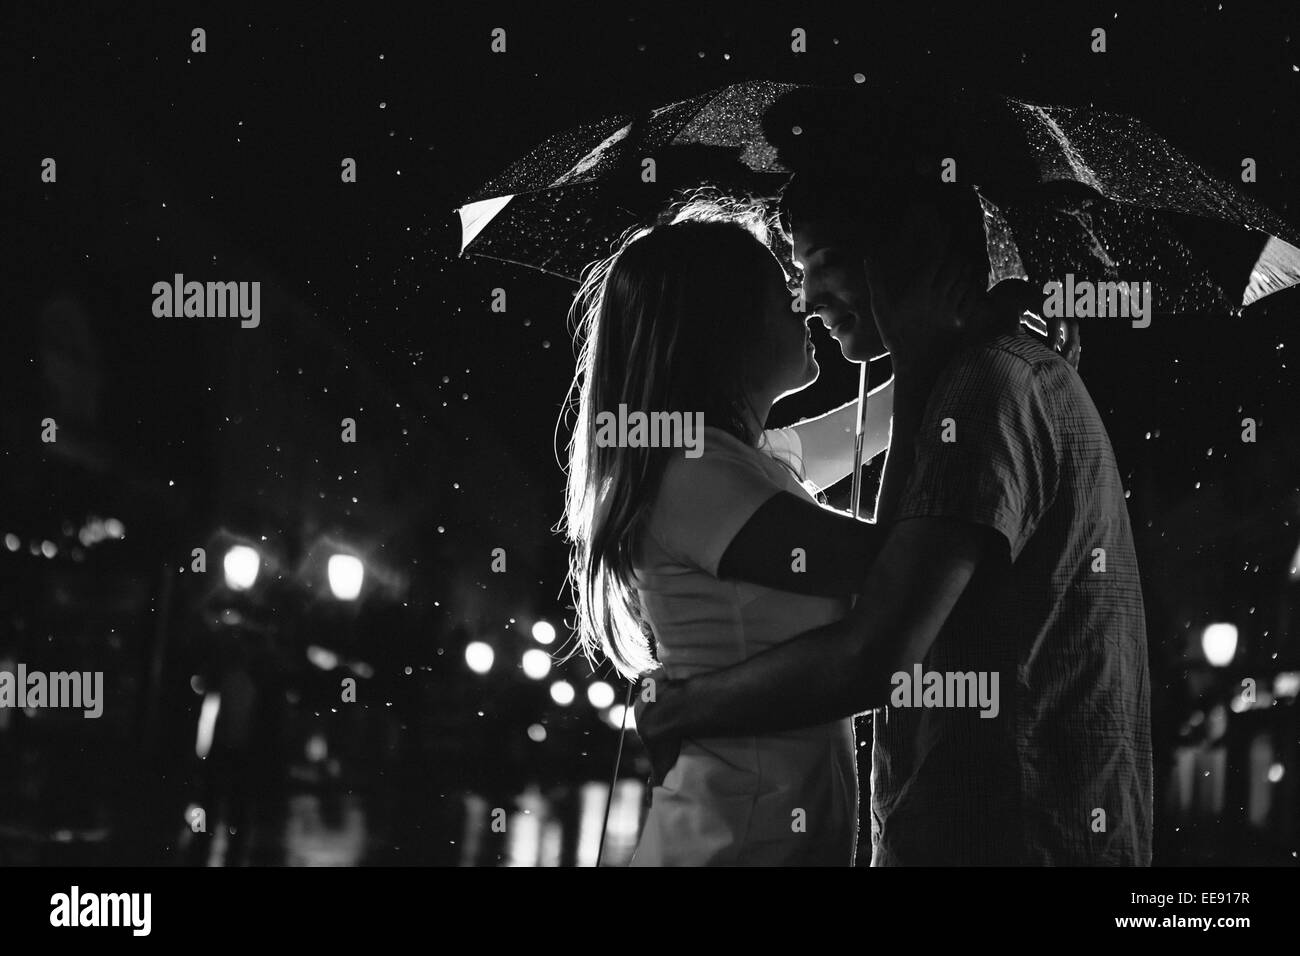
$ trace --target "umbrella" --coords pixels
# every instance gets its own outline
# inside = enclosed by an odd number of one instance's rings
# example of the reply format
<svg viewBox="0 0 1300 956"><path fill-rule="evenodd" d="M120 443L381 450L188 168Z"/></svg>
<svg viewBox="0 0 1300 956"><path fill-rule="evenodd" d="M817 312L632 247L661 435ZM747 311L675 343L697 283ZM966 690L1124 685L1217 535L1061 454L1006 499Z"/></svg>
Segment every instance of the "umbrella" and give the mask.
<svg viewBox="0 0 1300 956"><path fill-rule="evenodd" d="M1045 283L1073 271L1080 279L1140 275L1158 283L1160 312L1235 311L1300 281L1300 233L1237 188L1221 182L1137 119L1114 113L1037 104L1000 95L906 84L838 89L754 80L729 86L638 114L620 114L554 135L485 184L460 207L462 254L499 259L574 279L630 227L647 220L679 187L709 181L757 192L774 192L793 168L840 168L852 174L937 176L941 161L954 160L959 184L968 184L981 195L991 263L990 286L1008 277ZM642 162L649 157L656 161L656 182L644 183Z"/></svg>
<svg viewBox="0 0 1300 956"><path fill-rule="evenodd" d="M606 255L628 229L652 219L680 189L706 182L740 192L771 195L789 178L790 170L779 161L777 147L765 137L764 122L772 108L798 91L815 88L771 81L753 81L725 87L637 114L618 114L550 137L483 186L458 209L462 230L461 254L491 258L576 280L587 264ZM869 369L862 365L854 460L861 462ZM857 515L861 483L861 467L853 469L852 509ZM644 160L655 159L655 182L645 182Z"/></svg>
<svg viewBox="0 0 1300 956"><path fill-rule="evenodd" d="M763 136L762 119L774 103L798 87L787 83L755 81L726 87L640 113L619 114L551 136L474 193L458 210L462 229L461 254L498 259L576 280L585 265L603 256L629 227L641 223L661 209L678 189L706 181L743 191L773 194L790 173L777 161L776 150ZM644 162L654 160L654 180L648 183Z"/></svg>
<svg viewBox="0 0 1300 956"><path fill-rule="evenodd" d="M767 111L764 134L787 166L904 183L937 183L942 165L949 162L957 184L975 190L982 204L990 264L989 287L1006 278L1021 278L1040 285L1071 273L1081 280L1144 279L1156 286L1158 313L1236 312L1266 296L1300 283L1300 233L1241 189L1221 181L1136 118L1110 112L1038 104L996 94L899 82L889 87L791 91Z"/></svg>
<svg viewBox="0 0 1300 956"><path fill-rule="evenodd" d="M1157 313L1233 312L1300 282L1300 233L1234 186L1221 182L1137 119L1113 113L1031 103L1002 95L910 85L837 89L757 81L729 86L640 114L620 114L552 137L486 184L460 208L463 255L487 256L573 279L630 227L643 222L678 186L707 180L770 194L792 170L816 170L903 183L937 182L942 164L953 163L958 188L973 188L983 209L991 287L1009 278L1036 284L1064 280L1151 280ZM860 464L869 368L863 364L855 457ZM646 158L654 159L661 175L650 185L640 176ZM853 471L852 509L858 514L861 467Z"/></svg>

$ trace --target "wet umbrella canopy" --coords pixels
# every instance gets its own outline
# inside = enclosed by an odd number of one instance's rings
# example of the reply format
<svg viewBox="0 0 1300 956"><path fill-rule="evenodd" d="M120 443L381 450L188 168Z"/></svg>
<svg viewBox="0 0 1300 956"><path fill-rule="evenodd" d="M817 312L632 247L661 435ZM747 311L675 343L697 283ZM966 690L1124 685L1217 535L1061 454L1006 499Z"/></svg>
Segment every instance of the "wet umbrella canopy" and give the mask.
<svg viewBox="0 0 1300 956"><path fill-rule="evenodd" d="M1215 178L1138 120L1113 113L1034 104L998 95L912 86L823 88L759 81L729 86L637 116L618 115L552 137L481 188L461 209L462 253L502 259L573 278L586 263L608 253L612 242L629 227L646 220L679 187L707 181L752 191L776 191L790 170L805 169L893 183L947 182L976 189L983 205L993 285L1005 278L1026 278L1037 285L1065 278L1151 282L1158 313L1233 311L1300 281L1300 233L1239 190ZM646 182L647 162L654 162L654 182Z"/></svg>
<svg viewBox="0 0 1300 956"><path fill-rule="evenodd" d="M776 149L763 137L762 120L771 105L796 87L792 84L758 81L726 87L638 115L616 115L551 137L477 191L459 211L462 227L462 253L504 260L574 279L586 264L609 253L614 242L627 228L650 218L681 188L707 181L741 191L774 193L789 175L777 160Z"/></svg>
<svg viewBox="0 0 1300 956"><path fill-rule="evenodd" d="M974 188L982 203L991 270L990 285L1007 278L1026 278L1037 285L1064 279L1147 281L1156 286L1157 312L1228 312L1300 282L1300 233L1239 190L1220 181L1137 119L1103 111L1039 105L995 94L901 83L879 88L792 91L769 111L765 127L786 165L885 183L898 191L941 183Z"/></svg>
<svg viewBox="0 0 1300 956"><path fill-rule="evenodd" d="M1154 313L1231 312L1300 281L1300 235L1250 198L1220 182L1136 119L1097 111L1041 106L999 95L914 84L829 88L759 81L728 86L636 116L618 115L551 137L481 188L460 210L463 254L485 256L576 279L588 263L605 256L628 229L651 221L679 188L706 182L753 193L775 193L793 172L852 181L893 200L921 189L973 187L982 208L990 288L1007 279L1023 279L1044 290L1044 316L1089 319L1107 308L1144 328ZM861 462L870 368L861 368L854 461ZM860 513L861 466L854 468L850 510ZM1076 282L1092 297L1074 301Z"/></svg>

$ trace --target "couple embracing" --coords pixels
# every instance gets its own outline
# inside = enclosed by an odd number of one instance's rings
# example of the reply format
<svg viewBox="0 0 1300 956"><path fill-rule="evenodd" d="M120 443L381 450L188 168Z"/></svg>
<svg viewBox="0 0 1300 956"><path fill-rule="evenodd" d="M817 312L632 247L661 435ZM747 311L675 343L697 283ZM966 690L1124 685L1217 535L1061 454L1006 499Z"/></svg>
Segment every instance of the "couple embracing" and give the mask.
<svg viewBox="0 0 1300 956"><path fill-rule="evenodd" d="M1152 823L1148 664L1142 593L1122 483L1103 423L1071 360L1020 325L1027 301L1014 281L988 288L989 265L977 198L916 181L799 173L782 192L778 222L698 211L636 235L590 274L582 296L578 418L570 447L567 521L581 642L638 683L637 725L655 767L655 785L633 865L853 865L860 827L870 832L871 865L1149 865ZM824 506L819 493L850 473L856 402L787 428L766 428L774 403L814 382L819 371L806 322L819 317L850 363L891 355L894 377L870 396L865 456L888 454L874 524ZM702 453L596 442L596 416L625 404L629 409L704 414ZM860 801L853 716L873 711L869 795ZM792 284L801 283L805 312L791 310ZM929 692L909 686L924 674Z"/></svg>

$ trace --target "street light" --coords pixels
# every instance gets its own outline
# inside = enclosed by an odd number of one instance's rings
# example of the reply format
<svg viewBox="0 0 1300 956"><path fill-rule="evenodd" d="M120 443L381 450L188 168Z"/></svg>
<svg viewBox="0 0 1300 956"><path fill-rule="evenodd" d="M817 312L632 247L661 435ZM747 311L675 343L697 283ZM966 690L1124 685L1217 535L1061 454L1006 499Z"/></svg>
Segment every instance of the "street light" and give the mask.
<svg viewBox="0 0 1300 956"><path fill-rule="evenodd" d="M626 722L626 728L630 730L636 730L634 711L627 709L622 703L612 705L605 715L610 725L617 730L622 729Z"/></svg>
<svg viewBox="0 0 1300 956"><path fill-rule="evenodd" d="M495 653L492 647L483 641L472 641L465 648L465 660L470 669L478 674L487 674L491 669L494 663Z"/></svg>
<svg viewBox="0 0 1300 956"><path fill-rule="evenodd" d="M603 709L609 707L614 703L616 695L612 687L604 681L597 681L588 686L587 693L590 704L597 709Z"/></svg>
<svg viewBox="0 0 1300 956"><path fill-rule="evenodd" d="M1214 623L1206 626L1202 634L1202 649L1207 662L1216 667L1225 667L1231 663L1235 656L1238 642L1238 630L1235 625L1227 623Z"/></svg>
<svg viewBox="0 0 1300 956"><path fill-rule="evenodd" d="M522 657L522 667L526 676L534 680L540 680L546 677L551 668L551 658L547 651L535 648L525 651Z"/></svg>
<svg viewBox="0 0 1300 956"><path fill-rule="evenodd" d="M344 554L335 554L329 558L327 568L329 584L332 592L337 599L347 601L356 600L360 593L364 579L364 566L360 559L352 555Z"/></svg>
<svg viewBox="0 0 1300 956"><path fill-rule="evenodd" d="M261 561L259 553L250 546L237 544L229 548L223 559L223 568L227 585L231 590L241 591L250 589L256 580L259 572Z"/></svg>

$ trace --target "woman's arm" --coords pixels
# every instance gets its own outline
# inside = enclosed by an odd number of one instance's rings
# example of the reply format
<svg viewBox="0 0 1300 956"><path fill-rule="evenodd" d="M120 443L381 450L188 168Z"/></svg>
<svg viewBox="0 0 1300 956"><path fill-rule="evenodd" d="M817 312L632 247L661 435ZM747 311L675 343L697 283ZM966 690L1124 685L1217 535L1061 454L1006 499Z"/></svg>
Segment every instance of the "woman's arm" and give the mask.
<svg viewBox="0 0 1300 956"><path fill-rule="evenodd" d="M854 400L818 417L799 422L791 427L798 435L802 448L802 461L806 477L824 490L850 474L853 463L854 435L858 402ZM891 419L893 407L893 379L870 391L864 441L864 463L889 448Z"/></svg>
<svg viewBox="0 0 1300 956"><path fill-rule="evenodd" d="M885 536L885 529L820 506L788 492L779 493L760 506L735 535L718 565L718 578L742 580L794 593L838 597L855 595Z"/></svg>

